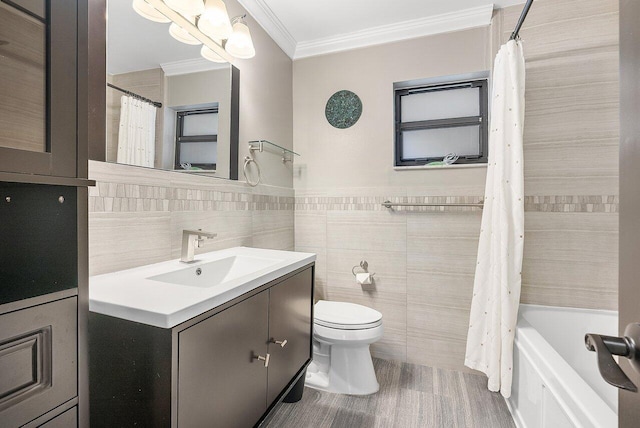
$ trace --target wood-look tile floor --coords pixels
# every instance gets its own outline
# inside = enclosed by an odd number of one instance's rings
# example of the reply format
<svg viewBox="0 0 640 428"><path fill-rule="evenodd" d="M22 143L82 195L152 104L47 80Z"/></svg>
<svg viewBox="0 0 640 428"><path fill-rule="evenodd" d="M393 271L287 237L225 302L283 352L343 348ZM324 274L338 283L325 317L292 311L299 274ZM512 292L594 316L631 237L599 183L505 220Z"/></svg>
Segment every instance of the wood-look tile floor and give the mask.
<svg viewBox="0 0 640 428"><path fill-rule="evenodd" d="M328 393L305 388L302 400L297 403L281 403L275 410L266 426L270 428L346 428L429 427L516 428L503 398L497 393L486 390L486 380L484 376L378 359L373 360L380 388L379 393L369 396L352 396Z"/></svg>

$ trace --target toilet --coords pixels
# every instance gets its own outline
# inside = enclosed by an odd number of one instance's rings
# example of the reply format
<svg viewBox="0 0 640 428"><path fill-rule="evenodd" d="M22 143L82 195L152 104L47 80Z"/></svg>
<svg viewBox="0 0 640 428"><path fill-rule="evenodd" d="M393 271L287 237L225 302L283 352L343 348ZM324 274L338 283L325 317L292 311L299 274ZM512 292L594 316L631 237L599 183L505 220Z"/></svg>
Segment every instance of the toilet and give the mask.
<svg viewBox="0 0 640 428"><path fill-rule="evenodd" d="M320 300L314 305L313 362L308 366L305 385L315 389L336 393L355 395L366 395L375 393L380 389L377 381L369 348L370 344L379 340L383 336L382 314L375 310L358 304Z"/></svg>

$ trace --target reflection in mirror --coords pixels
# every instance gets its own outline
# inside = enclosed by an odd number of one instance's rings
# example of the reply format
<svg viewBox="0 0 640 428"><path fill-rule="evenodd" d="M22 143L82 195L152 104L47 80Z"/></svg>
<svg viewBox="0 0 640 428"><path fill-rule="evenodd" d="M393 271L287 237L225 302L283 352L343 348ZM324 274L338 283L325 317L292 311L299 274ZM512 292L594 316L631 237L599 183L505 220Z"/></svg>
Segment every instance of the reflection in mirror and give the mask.
<svg viewBox="0 0 640 428"><path fill-rule="evenodd" d="M215 177L237 179L238 107L239 71L229 64L214 63L202 58L200 52L202 45L186 45L169 36L168 25L149 21L135 12L130 1L113 0L108 2L107 113L106 161L169 170L210 175Z"/></svg>

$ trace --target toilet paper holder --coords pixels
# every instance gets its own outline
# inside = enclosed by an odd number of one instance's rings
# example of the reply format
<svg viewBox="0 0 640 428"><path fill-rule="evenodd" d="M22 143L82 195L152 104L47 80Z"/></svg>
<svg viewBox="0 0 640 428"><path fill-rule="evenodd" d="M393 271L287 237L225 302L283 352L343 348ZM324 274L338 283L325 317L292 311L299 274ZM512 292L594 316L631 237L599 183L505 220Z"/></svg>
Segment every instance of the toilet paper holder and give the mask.
<svg viewBox="0 0 640 428"><path fill-rule="evenodd" d="M355 270L359 268L363 270L363 273L369 273L368 268L368 263L366 260L362 260L359 265L356 265L352 267L352 273L355 278L357 276L357 272ZM372 277L376 274L374 273L370 273L370 276Z"/></svg>

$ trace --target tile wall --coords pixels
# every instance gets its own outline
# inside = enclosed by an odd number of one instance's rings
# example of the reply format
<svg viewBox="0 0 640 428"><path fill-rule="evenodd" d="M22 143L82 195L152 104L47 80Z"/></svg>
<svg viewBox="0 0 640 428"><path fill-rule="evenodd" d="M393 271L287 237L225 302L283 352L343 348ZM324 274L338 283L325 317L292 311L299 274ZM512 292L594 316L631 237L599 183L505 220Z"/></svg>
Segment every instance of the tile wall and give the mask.
<svg viewBox="0 0 640 428"><path fill-rule="evenodd" d="M482 210L468 207L397 207L390 210L382 205L383 201L406 203L474 203L482 200L483 196L399 196L399 188L382 196L304 196L297 192L295 207L295 250L317 253L317 298L355 302L375 308L383 313L386 334L372 349L375 356L444 368L462 369ZM556 305L560 302L568 302L565 306L598 308L615 305L615 290L609 294L599 287L599 282L615 281L618 197L604 195L578 196L528 196L525 200L526 234L522 302ZM356 283L350 269L366 258L370 272L376 272L374 285L364 287ZM532 281L552 284L549 288L531 287ZM557 276L566 276L564 285L559 283Z"/></svg>
<svg viewBox="0 0 640 428"><path fill-rule="evenodd" d="M539 0L534 3L521 31L526 63L525 165L526 231L522 302L535 304L617 310L618 230L619 83L618 4L617 0ZM521 5L505 8L494 20L495 29L504 43L520 15Z"/></svg>
<svg viewBox="0 0 640 428"><path fill-rule="evenodd" d="M205 247L199 250L203 252L237 246L249 246L287 250L294 250L294 204L293 189L270 186L260 186L253 188L241 183L204 177L186 176L176 173L122 165L90 162L90 176L97 181L97 185L89 190L89 233L90 275L96 275L180 257L181 235L183 229L201 229L219 234L216 238L205 243Z"/></svg>

